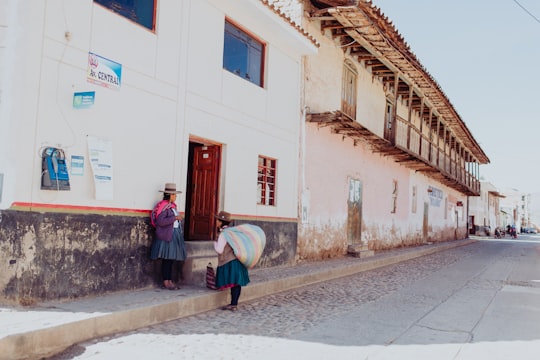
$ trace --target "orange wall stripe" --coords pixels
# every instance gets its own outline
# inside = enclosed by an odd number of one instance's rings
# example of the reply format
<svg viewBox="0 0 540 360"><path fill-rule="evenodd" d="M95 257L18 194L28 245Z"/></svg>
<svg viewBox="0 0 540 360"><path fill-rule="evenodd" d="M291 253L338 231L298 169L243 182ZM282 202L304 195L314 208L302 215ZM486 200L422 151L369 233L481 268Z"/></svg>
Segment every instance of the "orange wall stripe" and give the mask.
<svg viewBox="0 0 540 360"><path fill-rule="evenodd" d="M110 207L82 206L63 204L52 204L23 202L15 202L10 205L10 210L26 211L45 212L83 213L106 214L112 214L128 216L149 216L151 210L145 209L114 208ZM239 214L233 214L234 219L245 221L256 221L279 222L298 222L297 218L283 217L263 216Z"/></svg>
<svg viewBox="0 0 540 360"><path fill-rule="evenodd" d="M51 211L58 212L81 213L113 214L148 216L151 210L141 209L118 208L89 206L81 206L62 204L49 204L37 203L15 202L10 205L10 210L31 211L44 212Z"/></svg>

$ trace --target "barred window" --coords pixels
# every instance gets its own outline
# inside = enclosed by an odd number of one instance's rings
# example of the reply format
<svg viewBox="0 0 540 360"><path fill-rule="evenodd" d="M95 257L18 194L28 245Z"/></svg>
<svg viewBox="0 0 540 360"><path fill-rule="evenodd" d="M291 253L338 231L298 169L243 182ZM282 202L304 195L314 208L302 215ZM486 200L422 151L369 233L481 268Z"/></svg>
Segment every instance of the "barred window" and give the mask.
<svg viewBox="0 0 540 360"><path fill-rule="evenodd" d="M416 185L412 187L412 213L416 213L417 211L417 187Z"/></svg>
<svg viewBox="0 0 540 360"><path fill-rule="evenodd" d="M398 188L398 184L397 180L393 180L392 183L392 198L391 209L391 213L396 213L397 211L397 206Z"/></svg>
<svg viewBox="0 0 540 360"><path fill-rule="evenodd" d="M276 204L275 194L276 184L276 164L277 160L269 158L263 156L259 156L258 163L257 204L262 205L275 206Z"/></svg>

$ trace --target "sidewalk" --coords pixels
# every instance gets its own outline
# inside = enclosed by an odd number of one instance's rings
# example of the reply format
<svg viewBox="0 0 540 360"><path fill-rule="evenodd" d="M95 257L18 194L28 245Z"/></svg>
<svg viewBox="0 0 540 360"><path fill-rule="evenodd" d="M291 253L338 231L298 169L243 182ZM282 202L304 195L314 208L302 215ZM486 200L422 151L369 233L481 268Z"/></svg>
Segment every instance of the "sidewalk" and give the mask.
<svg viewBox="0 0 540 360"><path fill-rule="evenodd" d="M0 307L0 359L37 359L58 353L74 344L92 339L129 331L215 309L228 303L229 291L215 291L200 287L185 285L180 290L174 291L153 288L109 294L94 298L89 298L66 302L48 302L29 307ZM242 303L275 293L374 269L475 242L476 238L471 236L469 239L377 252L373 257L365 258L346 257L323 261L302 263L294 266L259 269L250 270L251 283L242 290Z"/></svg>

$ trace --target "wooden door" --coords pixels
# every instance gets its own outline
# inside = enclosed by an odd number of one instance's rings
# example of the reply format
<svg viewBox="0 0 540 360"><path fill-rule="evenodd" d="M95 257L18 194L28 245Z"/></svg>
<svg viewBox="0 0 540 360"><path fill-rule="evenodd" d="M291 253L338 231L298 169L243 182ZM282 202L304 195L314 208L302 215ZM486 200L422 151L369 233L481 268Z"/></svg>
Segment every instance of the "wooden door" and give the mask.
<svg viewBox="0 0 540 360"><path fill-rule="evenodd" d="M349 189L348 208L347 229L348 245L355 245L363 243L361 237L362 214L362 184L360 180L354 179L349 179Z"/></svg>
<svg viewBox="0 0 540 360"><path fill-rule="evenodd" d="M424 203L423 222L423 241L424 243L428 242L429 230L429 203L427 202Z"/></svg>
<svg viewBox="0 0 540 360"><path fill-rule="evenodd" d="M218 189L220 154L220 146L199 146L193 148L193 161L191 174L190 191L189 232L189 240L214 240L214 225L215 221L214 216L217 212Z"/></svg>

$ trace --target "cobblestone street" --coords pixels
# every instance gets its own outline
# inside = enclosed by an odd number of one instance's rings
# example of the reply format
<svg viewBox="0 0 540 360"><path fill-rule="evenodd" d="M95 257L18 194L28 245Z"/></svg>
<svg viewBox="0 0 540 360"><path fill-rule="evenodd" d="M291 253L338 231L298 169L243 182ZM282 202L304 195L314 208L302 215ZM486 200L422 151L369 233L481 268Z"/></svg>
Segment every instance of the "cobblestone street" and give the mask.
<svg viewBox="0 0 540 360"><path fill-rule="evenodd" d="M248 334L289 338L310 328L325 319L352 311L360 305L374 301L401 288L406 287L455 262L460 258L473 255L474 250L469 246L407 261L402 263L307 287L297 290L277 294L247 303L240 302L239 310L235 313L217 310L141 330L155 333L174 334L206 333L221 334Z"/></svg>
<svg viewBox="0 0 540 360"><path fill-rule="evenodd" d="M237 312L215 310L107 338L103 338L77 345L50 359L107 359L117 356L139 356L142 352L166 358L213 358L232 359L247 353L262 359L297 356L314 359L325 359L329 357L383 359L402 358L494 359L529 358L540 348L540 329L538 323L538 280L540 276L537 260L540 244L533 242L499 242L482 241L414 259L397 264L242 303ZM531 300L537 305L520 307ZM511 303L505 303L505 296L511 296ZM507 315L500 309L508 309Z"/></svg>

